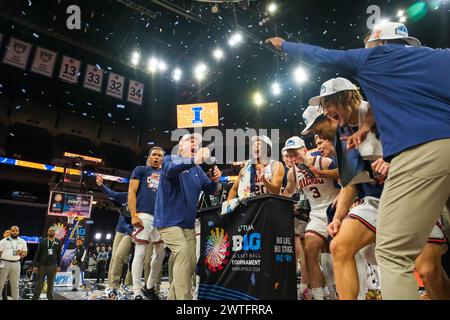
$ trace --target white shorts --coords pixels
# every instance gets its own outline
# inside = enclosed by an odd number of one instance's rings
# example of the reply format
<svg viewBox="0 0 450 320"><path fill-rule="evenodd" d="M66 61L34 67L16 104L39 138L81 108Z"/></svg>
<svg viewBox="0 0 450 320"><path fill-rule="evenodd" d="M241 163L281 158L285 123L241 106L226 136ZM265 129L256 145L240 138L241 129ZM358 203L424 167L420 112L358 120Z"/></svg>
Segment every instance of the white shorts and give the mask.
<svg viewBox="0 0 450 320"><path fill-rule="evenodd" d="M322 210L312 210L310 213L310 220L307 225L305 233L313 233L319 236L325 240L326 241L328 237L328 233L327 229L328 225L328 221L326 212L326 208Z"/></svg>
<svg viewBox="0 0 450 320"><path fill-rule="evenodd" d="M160 242L161 238L159 233L156 228L153 227L153 216L149 214L145 213L138 213L138 217L142 220L143 226L139 228L135 227L131 235L132 238L135 244L148 244L151 242L155 243L156 242Z"/></svg>
<svg viewBox="0 0 450 320"><path fill-rule="evenodd" d="M370 229L374 232L376 232L377 218L377 214L380 200L377 198L368 196L358 201L356 205L350 209L349 213L346 218L350 218L355 219L359 221ZM428 243L437 243L446 244L446 237L444 233L444 228L442 225L442 218L440 218L435 225L428 239Z"/></svg>
<svg viewBox="0 0 450 320"><path fill-rule="evenodd" d="M195 221L195 234L196 236L200 236L201 232L200 229L201 223L199 218L198 217Z"/></svg>
<svg viewBox="0 0 450 320"><path fill-rule="evenodd" d="M305 231L307 223L308 222L303 221L298 218L294 217L294 224L295 236L297 236L303 239L305 235Z"/></svg>

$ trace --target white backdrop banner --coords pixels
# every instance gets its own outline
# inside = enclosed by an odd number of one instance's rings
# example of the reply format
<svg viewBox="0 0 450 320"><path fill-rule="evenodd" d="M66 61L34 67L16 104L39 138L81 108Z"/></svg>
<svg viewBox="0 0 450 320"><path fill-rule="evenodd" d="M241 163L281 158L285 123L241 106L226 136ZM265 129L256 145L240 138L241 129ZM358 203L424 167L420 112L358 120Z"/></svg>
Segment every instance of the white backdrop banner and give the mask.
<svg viewBox="0 0 450 320"><path fill-rule="evenodd" d="M62 80L73 84L77 84L80 72L81 65L81 61L70 57L68 56L63 56L63 57L60 70L59 77Z"/></svg>
<svg viewBox="0 0 450 320"><path fill-rule="evenodd" d="M31 69L34 72L45 76L52 77L55 64L56 63L57 53L53 51L39 47L37 48Z"/></svg>
<svg viewBox="0 0 450 320"><path fill-rule="evenodd" d="M32 46L31 44L17 39L12 37L9 42L9 45L7 46L3 61L5 63L25 70L28 60Z"/></svg>
<svg viewBox="0 0 450 320"><path fill-rule="evenodd" d="M107 95L121 99L123 98L123 90L125 82L125 78L124 77L114 73L110 72L109 75L108 84L106 92Z"/></svg>
<svg viewBox="0 0 450 320"><path fill-rule="evenodd" d="M101 89L103 77L103 71L95 66L88 64L86 68L86 71L84 83L84 87L101 93Z"/></svg>
<svg viewBox="0 0 450 320"><path fill-rule="evenodd" d="M128 96L127 100L130 102L140 105L144 104L143 103L144 84L130 79L129 83L128 92Z"/></svg>

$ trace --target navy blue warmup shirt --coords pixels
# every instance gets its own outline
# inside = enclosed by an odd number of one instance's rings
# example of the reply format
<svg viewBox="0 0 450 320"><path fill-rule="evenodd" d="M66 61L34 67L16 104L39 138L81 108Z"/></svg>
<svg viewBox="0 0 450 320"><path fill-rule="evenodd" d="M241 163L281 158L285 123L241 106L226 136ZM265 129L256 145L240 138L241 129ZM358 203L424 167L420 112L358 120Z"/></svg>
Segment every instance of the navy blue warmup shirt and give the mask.
<svg viewBox="0 0 450 320"><path fill-rule="evenodd" d="M392 44L377 47L372 49L330 50L315 46L300 43L284 42L282 48L287 54L304 62L339 71L352 75L360 84L372 107L383 148L384 158L389 161L401 152L424 143L442 139L450 138L450 49L433 49L426 47L413 48L404 45Z"/></svg>
<svg viewBox="0 0 450 320"><path fill-rule="evenodd" d="M104 193L108 195L109 199L110 199L118 204L122 206L127 204L128 192L116 192L107 187L106 185L102 184L102 188ZM131 218L124 216L126 215L120 214L119 217L116 227L116 231L124 234L129 235L133 232L133 227L131 223Z"/></svg>
<svg viewBox="0 0 450 320"><path fill-rule="evenodd" d="M218 183L212 182L203 171L200 167L194 164L194 159L188 159L177 156L166 156L163 161L160 183L157 195L154 219L154 227L161 228L176 226L186 229L194 229L196 214L197 204L201 190L209 194L213 194L217 191Z"/></svg>
<svg viewBox="0 0 450 320"><path fill-rule="evenodd" d="M131 175L131 179L136 179L140 181L137 193L136 205L137 213L147 213L153 215L155 207L156 196L160 180L160 175L161 171L153 168L149 166L137 166L133 171Z"/></svg>

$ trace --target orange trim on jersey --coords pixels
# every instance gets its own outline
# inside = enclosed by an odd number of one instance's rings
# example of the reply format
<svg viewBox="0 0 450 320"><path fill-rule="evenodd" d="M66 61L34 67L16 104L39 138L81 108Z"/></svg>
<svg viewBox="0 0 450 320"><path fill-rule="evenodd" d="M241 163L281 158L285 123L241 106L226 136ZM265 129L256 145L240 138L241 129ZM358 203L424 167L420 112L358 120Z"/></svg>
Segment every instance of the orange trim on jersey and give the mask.
<svg viewBox="0 0 450 320"><path fill-rule="evenodd" d="M145 229L144 228L143 226L139 228L134 230L133 231L131 235L132 239L137 243L145 244L149 244L150 242L146 240L138 239L136 236Z"/></svg>
<svg viewBox="0 0 450 320"><path fill-rule="evenodd" d="M327 241L327 237L326 239L324 236L317 232L313 230L306 230L305 233L305 237L307 233L312 233L317 235L323 239L325 241Z"/></svg>
<svg viewBox="0 0 450 320"><path fill-rule="evenodd" d="M446 243L446 239L444 236L444 239L432 238L428 238L427 244L428 243L444 244Z"/></svg>
<svg viewBox="0 0 450 320"><path fill-rule="evenodd" d="M372 231L375 233L377 232L376 228L373 226L368 222L359 216L353 214L349 214L345 217L348 218L355 219L359 221L367 227Z"/></svg>
<svg viewBox="0 0 450 320"><path fill-rule="evenodd" d="M417 271L414 270L414 274L417 282L420 289L423 289L424 287L423 281L422 280L419 275Z"/></svg>

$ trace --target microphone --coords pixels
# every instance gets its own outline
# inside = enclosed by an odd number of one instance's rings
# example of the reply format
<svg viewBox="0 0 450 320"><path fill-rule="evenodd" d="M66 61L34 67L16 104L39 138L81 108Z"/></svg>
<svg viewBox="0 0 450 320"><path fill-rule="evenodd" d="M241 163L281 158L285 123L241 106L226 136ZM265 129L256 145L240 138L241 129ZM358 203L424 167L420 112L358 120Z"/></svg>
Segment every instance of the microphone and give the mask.
<svg viewBox="0 0 450 320"><path fill-rule="evenodd" d="M208 158L205 162L206 164L215 166L216 164L216 158L211 156L211 157Z"/></svg>

